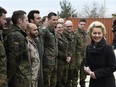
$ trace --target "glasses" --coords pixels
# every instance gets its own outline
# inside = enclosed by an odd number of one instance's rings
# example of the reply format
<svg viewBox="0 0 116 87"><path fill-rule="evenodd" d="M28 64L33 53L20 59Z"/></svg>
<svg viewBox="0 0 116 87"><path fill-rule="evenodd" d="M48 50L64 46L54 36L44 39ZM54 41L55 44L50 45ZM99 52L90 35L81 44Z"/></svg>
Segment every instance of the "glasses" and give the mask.
<svg viewBox="0 0 116 87"><path fill-rule="evenodd" d="M62 27L56 27L59 28L64 28Z"/></svg>
<svg viewBox="0 0 116 87"><path fill-rule="evenodd" d="M68 27L74 27L72 26L66 26L66 27L70 28Z"/></svg>

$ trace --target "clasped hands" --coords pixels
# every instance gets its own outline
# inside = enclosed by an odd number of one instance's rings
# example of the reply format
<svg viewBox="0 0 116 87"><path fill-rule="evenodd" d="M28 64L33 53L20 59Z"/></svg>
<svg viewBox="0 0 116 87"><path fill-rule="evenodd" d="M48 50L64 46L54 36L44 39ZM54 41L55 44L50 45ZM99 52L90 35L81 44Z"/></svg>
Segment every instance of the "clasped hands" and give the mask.
<svg viewBox="0 0 116 87"><path fill-rule="evenodd" d="M92 70L88 67L84 66L84 71L88 74L94 79L96 79L96 77L93 71L90 71Z"/></svg>

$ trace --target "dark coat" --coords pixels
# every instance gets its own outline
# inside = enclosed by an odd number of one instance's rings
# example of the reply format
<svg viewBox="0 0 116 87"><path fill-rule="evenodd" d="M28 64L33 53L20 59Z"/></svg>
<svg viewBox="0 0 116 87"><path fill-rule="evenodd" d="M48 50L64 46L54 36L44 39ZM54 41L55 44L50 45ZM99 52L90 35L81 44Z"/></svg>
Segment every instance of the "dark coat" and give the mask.
<svg viewBox="0 0 116 87"><path fill-rule="evenodd" d="M116 30L114 33L113 44L115 50L116 48Z"/></svg>
<svg viewBox="0 0 116 87"><path fill-rule="evenodd" d="M108 45L106 45L106 42L103 38L97 45L95 48L93 41L92 42L90 45L90 46L87 47L86 63L86 66L89 66L91 70L95 73L96 79L94 79L90 78L90 83L89 87L115 87L115 79L113 73L116 69L116 62L114 53L112 47Z"/></svg>

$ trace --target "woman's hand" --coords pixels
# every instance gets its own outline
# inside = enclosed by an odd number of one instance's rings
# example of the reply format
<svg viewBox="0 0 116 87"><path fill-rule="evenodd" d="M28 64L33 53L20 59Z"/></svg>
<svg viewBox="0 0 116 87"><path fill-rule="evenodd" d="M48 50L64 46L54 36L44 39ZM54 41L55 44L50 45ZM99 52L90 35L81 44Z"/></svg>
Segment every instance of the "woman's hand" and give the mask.
<svg viewBox="0 0 116 87"><path fill-rule="evenodd" d="M88 74L94 79L96 79L96 77L94 73L94 71L93 73L89 67L85 67L84 65L84 71Z"/></svg>
<svg viewBox="0 0 116 87"><path fill-rule="evenodd" d="M88 74L90 75L91 71L89 67L85 67L84 65L84 71Z"/></svg>

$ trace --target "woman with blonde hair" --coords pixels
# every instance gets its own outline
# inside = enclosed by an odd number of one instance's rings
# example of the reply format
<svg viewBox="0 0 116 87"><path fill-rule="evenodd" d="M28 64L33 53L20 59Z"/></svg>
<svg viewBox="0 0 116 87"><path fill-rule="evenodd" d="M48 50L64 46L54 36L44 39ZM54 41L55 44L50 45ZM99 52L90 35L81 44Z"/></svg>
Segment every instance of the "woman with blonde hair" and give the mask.
<svg viewBox="0 0 116 87"><path fill-rule="evenodd" d="M115 55L111 46L107 45L106 42L105 38L104 38L106 34L106 29L104 25L100 22L98 21L96 21L91 23L88 29L88 36L89 36L91 40L90 45L87 46L86 55L85 65L84 69L86 73L90 75L90 82L89 87L115 87L115 79L113 73L116 69L116 64Z"/></svg>

